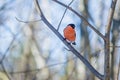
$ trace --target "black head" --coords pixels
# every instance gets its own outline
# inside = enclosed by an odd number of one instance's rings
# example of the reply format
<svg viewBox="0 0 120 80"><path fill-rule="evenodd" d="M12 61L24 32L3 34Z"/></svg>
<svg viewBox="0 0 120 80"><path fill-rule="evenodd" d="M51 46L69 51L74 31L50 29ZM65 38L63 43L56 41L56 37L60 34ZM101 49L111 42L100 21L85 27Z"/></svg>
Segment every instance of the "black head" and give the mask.
<svg viewBox="0 0 120 80"><path fill-rule="evenodd" d="M73 24L68 24L68 26L71 26L74 30L75 26L74 24Z"/></svg>

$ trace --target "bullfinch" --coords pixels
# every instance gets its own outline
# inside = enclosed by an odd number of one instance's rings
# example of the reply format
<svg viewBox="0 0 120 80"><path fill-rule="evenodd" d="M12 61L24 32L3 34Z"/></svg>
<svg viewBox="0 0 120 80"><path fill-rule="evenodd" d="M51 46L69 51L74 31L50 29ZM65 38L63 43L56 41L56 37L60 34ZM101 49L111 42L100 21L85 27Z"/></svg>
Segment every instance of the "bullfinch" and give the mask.
<svg viewBox="0 0 120 80"><path fill-rule="evenodd" d="M63 31L65 40L66 40L73 44L74 45L76 45L75 41L76 37L75 26L74 24L68 24L66 28L65 27Z"/></svg>

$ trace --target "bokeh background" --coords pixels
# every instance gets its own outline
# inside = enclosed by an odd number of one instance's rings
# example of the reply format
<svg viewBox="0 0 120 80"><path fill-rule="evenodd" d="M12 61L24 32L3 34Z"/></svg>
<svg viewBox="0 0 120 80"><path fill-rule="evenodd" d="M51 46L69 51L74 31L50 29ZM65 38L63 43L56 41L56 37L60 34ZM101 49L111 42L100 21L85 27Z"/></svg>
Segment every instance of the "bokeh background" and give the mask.
<svg viewBox="0 0 120 80"><path fill-rule="evenodd" d="M34 0L0 0L0 80L100 80L94 76L85 66L72 52L68 51L67 47L60 40L42 21L36 21L34 20L39 20L41 19L39 14L35 7ZM96 69L102 74L104 73L104 43L102 39L87 25L77 16L72 12L68 10L67 10L61 23L61 25L60 21L66 9L66 8L58 4L51 0L39 0L39 3L43 12L45 16L52 25L57 29L59 24L60 24L60 27L58 31L63 35L63 30L66 26L66 25L70 23L74 23L76 26L75 30L76 30L77 35L76 37L76 41L77 45L73 46L76 50L82 54L94 67ZM80 14L84 16L91 24L103 34L105 34L105 31L107 22L107 18L109 14L110 5L112 0L73 0L73 1L71 5L69 6L71 7ZM120 29L120 0L118 0L114 16L111 32L111 46L110 44L111 52L111 79L113 80L117 80L118 76L118 71L120 60L120 47L112 47L115 46L120 46L120 33L119 35ZM72 0L58 0L67 5L72 1ZM24 22L20 22L19 20L25 21ZM27 21L27 23L23 23L26 21ZM119 76L119 80L120 80L120 74Z"/></svg>

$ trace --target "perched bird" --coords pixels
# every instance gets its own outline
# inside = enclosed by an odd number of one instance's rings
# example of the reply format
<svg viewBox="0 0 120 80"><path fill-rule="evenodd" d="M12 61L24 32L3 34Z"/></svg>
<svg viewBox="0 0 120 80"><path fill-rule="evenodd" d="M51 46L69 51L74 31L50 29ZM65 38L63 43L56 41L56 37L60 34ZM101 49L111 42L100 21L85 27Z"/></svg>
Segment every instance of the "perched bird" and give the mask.
<svg viewBox="0 0 120 80"><path fill-rule="evenodd" d="M64 28L64 31L63 29L65 40L66 40L73 44L74 45L76 45L75 41L76 37L75 26L74 24L68 24L66 28Z"/></svg>

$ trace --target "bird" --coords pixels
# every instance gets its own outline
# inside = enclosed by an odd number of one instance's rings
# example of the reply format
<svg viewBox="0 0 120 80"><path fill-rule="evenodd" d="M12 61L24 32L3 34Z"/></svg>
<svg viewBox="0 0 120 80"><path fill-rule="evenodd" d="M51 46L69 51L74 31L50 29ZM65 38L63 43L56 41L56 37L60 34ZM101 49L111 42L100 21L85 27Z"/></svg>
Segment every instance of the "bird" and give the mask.
<svg viewBox="0 0 120 80"><path fill-rule="evenodd" d="M67 40L70 44L73 43L71 44L76 45L75 38L76 40L76 36L75 25L73 24L68 24L64 29L63 31L64 35L64 39Z"/></svg>

